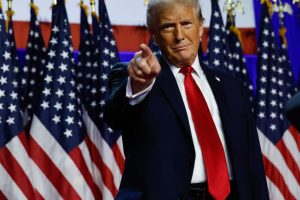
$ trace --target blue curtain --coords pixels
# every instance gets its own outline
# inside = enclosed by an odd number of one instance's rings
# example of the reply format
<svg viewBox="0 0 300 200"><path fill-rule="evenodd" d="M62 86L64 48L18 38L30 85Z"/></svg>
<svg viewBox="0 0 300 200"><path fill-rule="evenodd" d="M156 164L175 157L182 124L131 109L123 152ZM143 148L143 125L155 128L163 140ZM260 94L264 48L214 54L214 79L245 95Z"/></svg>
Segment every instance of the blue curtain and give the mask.
<svg viewBox="0 0 300 200"><path fill-rule="evenodd" d="M295 78L295 82L299 81L300 61L300 10L298 6L298 3L294 4L292 4L292 0L282 0L283 4L285 3L289 3L292 7L293 13L294 14L290 15L286 13L285 16L284 20L284 24L287 30L286 34L288 46L288 52L290 57L292 68L293 73ZM260 12L261 3L260 5L260 0L253 0L253 2L255 13L255 17L256 27L260 27L259 26ZM274 13L272 17L272 21L277 40L279 42L278 32L279 26L279 24L278 13ZM256 30L256 36L258 36L258 28Z"/></svg>

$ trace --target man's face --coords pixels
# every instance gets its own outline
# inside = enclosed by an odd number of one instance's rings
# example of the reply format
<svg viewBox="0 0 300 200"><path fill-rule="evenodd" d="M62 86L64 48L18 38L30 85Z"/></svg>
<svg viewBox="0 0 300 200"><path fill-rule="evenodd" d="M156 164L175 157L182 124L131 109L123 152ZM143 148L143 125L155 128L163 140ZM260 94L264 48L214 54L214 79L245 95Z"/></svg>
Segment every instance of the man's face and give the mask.
<svg viewBox="0 0 300 200"><path fill-rule="evenodd" d="M188 65L192 65L197 55L201 36L202 36L203 29L202 22L200 22L197 12L193 7L180 4L176 4L172 5L166 6L158 9L160 9L157 16L151 31L155 42L158 44L162 52L169 62L179 67L187 66Z"/></svg>

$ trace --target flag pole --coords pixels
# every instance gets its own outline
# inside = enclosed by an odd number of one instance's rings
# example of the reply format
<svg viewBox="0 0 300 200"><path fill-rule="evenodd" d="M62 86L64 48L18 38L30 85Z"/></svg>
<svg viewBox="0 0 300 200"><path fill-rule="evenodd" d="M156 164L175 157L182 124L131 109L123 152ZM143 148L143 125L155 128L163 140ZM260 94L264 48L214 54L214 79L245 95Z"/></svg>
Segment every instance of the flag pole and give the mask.
<svg viewBox="0 0 300 200"><path fill-rule="evenodd" d="M92 8L92 14L96 14L95 4L95 0L90 0L91 10Z"/></svg>
<svg viewBox="0 0 300 200"><path fill-rule="evenodd" d="M79 4L81 8L83 8L86 14L87 17L88 15L89 11L88 13L89 10L87 5L85 5L83 0L80 0L80 4Z"/></svg>
<svg viewBox="0 0 300 200"><path fill-rule="evenodd" d="M8 10L6 12L7 16L6 27L6 31L8 31L8 26L11 19L14 14L14 11L12 9L12 0L8 0L7 3L8 1Z"/></svg>
<svg viewBox="0 0 300 200"><path fill-rule="evenodd" d="M31 9L32 7L36 15L38 15L39 9L37 5L35 4L33 0L31 0L30 5Z"/></svg>
<svg viewBox="0 0 300 200"><path fill-rule="evenodd" d="M90 0L91 10L92 8L92 13L91 13L93 17L94 15L99 22L99 16L97 16L95 4L95 0Z"/></svg>
<svg viewBox="0 0 300 200"><path fill-rule="evenodd" d="M231 0L226 0L225 3L224 7L230 16L230 20L231 20L236 16L236 12L238 11L242 12L243 15L244 13L244 8L240 0L235 1Z"/></svg>
<svg viewBox="0 0 300 200"><path fill-rule="evenodd" d="M278 12L279 22L280 26L279 30L279 34L282 38L283 39L283 43L286 47L287 45L286 33L287 31L285 27L284 22L285 13L292 15L293 13L293 11L289 3L285 2L283 5L282 0L278 0L277 2L276 0L273 6L273 12Z"/></svg>
<svg viewBox="0 0 300 200"><path fill-rule="evenodd" d="M228 13L230 22L231 22L230 30L234 32L237 36L239 40L239 41L243 41L241 39L241 35L240 31L236 28L235 23L235 18L237 11L243 12L241 13L244 14L244 9L242 4L239 0L237 1L230 0L226 0L225 3L224 7Z"/></svg>

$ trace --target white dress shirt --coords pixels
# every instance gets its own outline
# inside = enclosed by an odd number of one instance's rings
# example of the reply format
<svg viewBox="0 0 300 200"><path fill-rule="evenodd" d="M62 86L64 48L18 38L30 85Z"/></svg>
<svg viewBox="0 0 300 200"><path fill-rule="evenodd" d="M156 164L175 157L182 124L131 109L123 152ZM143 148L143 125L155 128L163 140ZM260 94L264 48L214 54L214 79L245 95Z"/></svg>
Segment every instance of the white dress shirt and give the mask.
<svg viewBox="0 0 300 200"><path fill-rule="evenodd" d="M200 89L205 99L209 109L218 133L220 139L223 147L226 159L229 172L229 178L232 179L232 171L225 140L222 126L218 108L217 104L212 91L204 73L200 66L198 55L195 61L192 66L194 70L192 73L193 78ZM196 156L195 161L193 174L191 183L198 183L205 182L207 179L202 153L195 129L190 110L188 104L185 91L184 82L184 75L178 71L181 69L173 65L170 65L171 70L175 78L181 94L188 117L193 142ZM126 90L126 95L129 99L129 104L133 105L137 104L143 100L152 88L155 81L143 91L136 94L132 95L132 91L130 81L129 77Z"/></svg>

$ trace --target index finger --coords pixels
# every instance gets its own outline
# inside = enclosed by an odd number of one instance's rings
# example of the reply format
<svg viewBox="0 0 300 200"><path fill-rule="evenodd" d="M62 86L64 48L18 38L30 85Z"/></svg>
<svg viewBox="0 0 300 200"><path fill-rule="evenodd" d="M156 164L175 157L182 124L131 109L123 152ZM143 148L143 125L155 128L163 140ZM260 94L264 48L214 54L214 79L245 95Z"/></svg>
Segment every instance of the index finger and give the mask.
<svg viewBox="0 0 300 200"><path fill-rule="evenodd" d="M142 43L140 46L142 53L142 57L146 59L147 60L151 58L151 56L154 56L154 53L152 51L146 44Z"/></svg>

